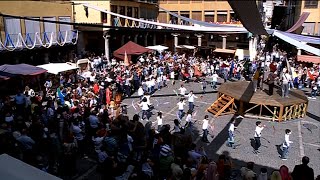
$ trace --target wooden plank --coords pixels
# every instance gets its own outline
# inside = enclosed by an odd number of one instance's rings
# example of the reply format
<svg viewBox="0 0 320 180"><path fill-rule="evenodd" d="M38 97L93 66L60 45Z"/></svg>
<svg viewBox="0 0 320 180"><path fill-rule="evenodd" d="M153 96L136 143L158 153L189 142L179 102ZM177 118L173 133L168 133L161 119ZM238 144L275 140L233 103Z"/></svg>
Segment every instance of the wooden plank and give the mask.
<svg viewBox="0 0 320 180"><path fill-rule="evenodd" d="M250 114L245 114L244 117L257 119L268 120L272 120L272 117L259 116Z"/></svg>
<svg viewBox="0 0 320 180"><path fill-rule="evenodd" d="M278 117L275 113L274 115L274 111L273 113L266 105L262 105L273 115L276 116L277 119Z"/></svg>
<svg viewBox="0 0 320 180"><path fill-rule="evenodd" d="M255 108L260 105L258 104L256 104L256 105L252 107L245 111L245 113L246 113Z"/></svg>
<svg viewBox="0 0 320 180"><path fill-rule="evenodd" d="M223 111L224 113L224 110L230 106L234 101L234 98L228 102L224 107L219 110L220 111L216 113L218 114L215 115L215 117L219 116Z"/></svg>
<svg viewBox="0 0 320 180"><path fill-rule="evenodd" d="M216 115L217 112L212 109L208 109L206 110L215 115Z"/></svg>
<svg viewBox="0 0 320 180"><path fill-rule="evenodd" d="M284 108L285 107L281 106L280 105L279 115L278 119L280 123L281 122L283 117L283 112Z"/></svg>

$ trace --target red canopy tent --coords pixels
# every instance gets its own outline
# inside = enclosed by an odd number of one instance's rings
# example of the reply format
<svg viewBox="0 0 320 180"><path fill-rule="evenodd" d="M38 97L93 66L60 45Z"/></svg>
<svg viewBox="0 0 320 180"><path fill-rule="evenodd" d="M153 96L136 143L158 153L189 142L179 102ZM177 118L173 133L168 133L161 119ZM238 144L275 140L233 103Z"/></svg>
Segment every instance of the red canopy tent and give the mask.
<svg viewBox="0 0 320 180"><path fill-rule="evenodd" d="M113 55L117 58L119 59L124 60L125 56L125 54L127 54L129 62L131 61L131 55L139 55L147 52L151 50L150 49L146 48L135 43L131 41L130 41L124 45L115 51L114 51Z"/></svg>

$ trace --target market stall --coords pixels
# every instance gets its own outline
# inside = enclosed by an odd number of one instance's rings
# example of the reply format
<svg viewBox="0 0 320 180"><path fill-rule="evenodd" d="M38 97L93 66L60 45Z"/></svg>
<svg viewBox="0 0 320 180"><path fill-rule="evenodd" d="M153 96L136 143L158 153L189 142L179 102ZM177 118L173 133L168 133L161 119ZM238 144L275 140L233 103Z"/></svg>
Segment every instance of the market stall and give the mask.
<svg viewBox="0 0 320 180"><path fill-rule="evenodd" d="M78 67L70 65L71 64L65 63L51 63L47 64L36 66L42 68L46 70L47 70L48 73L57 75L58 74L62 72L64 72L72 70L78 69Z"/></svg>

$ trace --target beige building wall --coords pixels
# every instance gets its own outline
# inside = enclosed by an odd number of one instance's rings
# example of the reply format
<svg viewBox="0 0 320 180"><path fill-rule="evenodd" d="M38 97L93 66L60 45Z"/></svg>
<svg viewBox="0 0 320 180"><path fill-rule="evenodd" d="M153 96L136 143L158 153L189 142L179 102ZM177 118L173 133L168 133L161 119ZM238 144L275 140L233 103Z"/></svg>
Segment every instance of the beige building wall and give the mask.
<svg viewBox="0 0 320 180"><path fill-rule="evenodd" d="M86 16L85 8L84 7L81 3L86 4L88 4L99 7L99 8L104 9L110 11L110 1L108 0L106 1L72 1L76 4L74 8L75 16L75 22L80 23L94 23L94 24L98 23L102 23L101 20L101 12L93 9L92 8L88 8L88 16ZM109 26L109 21L105 24L108 24Z"/></svg>
<svg viewBox="0 0 320 180"><path fill-rule="evenodd" d="M57 21L59 17L69 17L73 19L72 7L71 3L61 2L53 2L47 1L49 2L33 1L0 1L0 12L3 14L18 16L33 17L37 17L41 19L44 17L56 17ZM1 39L5 38L5 29L4 18L0 16L0 25ZM21 19L20 22L21 28L21 32L25 34L25 20ZM43 25L43 22L40 22L40 29L42 33L44 29ZM57 32L59 29L59 24L57 24Z"/></svg>
<svg viewBox="0 0 320 180"><path fill-rule="evenodd" d="M317 8L306 8L305 5L305 0L303 0L301 4L301 15L304 12L310 12L310 14L306 21L304 22L309 23L313 23L315 24L314 29L313 35L314 35L318 34L316 35L320 36L320 1L318 1L318 5Z"/></svg>
<svg viewBox="0 0 320 180"><path fill-rule="evenodd" d="M189 12L190 18L194 18L196 17L192 17L193 12L201 12L201 21L205 21L205 12L208 12L213 13L214 17L214 22L217 22L217 19L219 11L223 12L227 14L227 21L225 22L230 22L230 12L232 12L232 9L228 3L228 1L207 0L178 0L174 1L168 0L161 0L160 3L160 7L173 12L178 12L179 15L181 11L182 12ZM167 21L169 21L170 16L167 12Z"/></svg>

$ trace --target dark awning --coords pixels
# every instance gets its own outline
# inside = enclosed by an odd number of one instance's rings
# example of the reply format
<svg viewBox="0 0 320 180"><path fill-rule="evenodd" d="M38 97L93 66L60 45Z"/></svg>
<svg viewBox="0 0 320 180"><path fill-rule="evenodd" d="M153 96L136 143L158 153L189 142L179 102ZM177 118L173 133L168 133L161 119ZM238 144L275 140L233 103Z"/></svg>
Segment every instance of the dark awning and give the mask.
<svg viewBox="0 0 320 180"><path fill-rule="evenodd" d="M232 8L237 15L238 15L241 22L245 28L253 34L256 35L268 35L268 34L263 25L260 13L258 10L257 5L255 0L248 0L244 1L236 0L228 0L229 3Z"/></svg>

